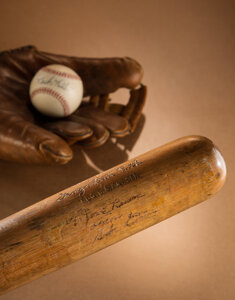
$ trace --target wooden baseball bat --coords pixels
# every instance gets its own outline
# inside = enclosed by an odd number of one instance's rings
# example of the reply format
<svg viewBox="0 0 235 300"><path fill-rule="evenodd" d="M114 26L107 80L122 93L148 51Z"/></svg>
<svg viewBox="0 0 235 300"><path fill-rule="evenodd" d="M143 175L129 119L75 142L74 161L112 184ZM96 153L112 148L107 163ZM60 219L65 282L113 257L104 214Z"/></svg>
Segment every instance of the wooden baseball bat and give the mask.
<svg viewBox="0 0 235 300"><path fill-rule="evenodd" d="M177 140L139 156L41 201L0 221L0 290L1 294L53 271L91 254L172 216L211 197L222 187L226 176L226 167L222 156L213 143L208 138L197 136L190 136Z"/></svg>

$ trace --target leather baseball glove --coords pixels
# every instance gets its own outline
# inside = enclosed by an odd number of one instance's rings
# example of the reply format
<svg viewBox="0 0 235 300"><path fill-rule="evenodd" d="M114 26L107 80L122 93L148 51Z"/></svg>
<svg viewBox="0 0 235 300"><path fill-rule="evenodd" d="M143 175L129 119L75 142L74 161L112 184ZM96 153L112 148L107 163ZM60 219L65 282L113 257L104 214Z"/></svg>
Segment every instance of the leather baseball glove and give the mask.
<svg viewBox="0 0 235 300"><path fill-rule="evenodd" d="M33 45L24 47L0 53L0 159L26 163L51 163L64 164L72 159L73 154L70 146L78 142L81 146L90 148L103 145L110 136L117 137L123 137L134 131L142 111L146 96L146 87L142 84L143 70L140 64L131 58L82 58L51 54L40 51ZM48 118L40 114L32 107L29 96L29 86L32 78L39 69L48 64L63 64L75 70L82 79L84 87L84 98L79 108L71 116L61 119ZM126 88L130 90L130 97L127 105L111 103L108 95L114 92L120 88Z"/></svg>

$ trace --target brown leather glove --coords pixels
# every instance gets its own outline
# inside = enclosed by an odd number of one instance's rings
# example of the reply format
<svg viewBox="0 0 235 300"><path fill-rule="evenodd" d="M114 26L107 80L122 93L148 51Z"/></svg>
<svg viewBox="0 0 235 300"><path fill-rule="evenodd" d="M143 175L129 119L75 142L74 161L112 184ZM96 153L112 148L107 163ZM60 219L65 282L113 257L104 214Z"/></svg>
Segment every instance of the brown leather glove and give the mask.
<svg viewBox="0 0 235 300"><path fill-rule="evenodd" d="M53 163L64 164L71 160L73 154L70 145L78 143L85 147L95 147L104 144L110 136L117 137L125 136L134 130L142 111L146 95L146 87L141 84L143 70L139 63L129 57L119 58L81 58L56 55L40 51L33 46L24 47L0 53L0 159L8 160L26 163ZM29 96L29 86L32 78L39 69L46 65L55 63L65 65L75 70L82 79L84 86L84 100L75 113L68 117L61 119L54 119L43 116L32 107ZM130 89L130 98L127 105L115 104L110 103L109 94L120 88Z"/></svg>

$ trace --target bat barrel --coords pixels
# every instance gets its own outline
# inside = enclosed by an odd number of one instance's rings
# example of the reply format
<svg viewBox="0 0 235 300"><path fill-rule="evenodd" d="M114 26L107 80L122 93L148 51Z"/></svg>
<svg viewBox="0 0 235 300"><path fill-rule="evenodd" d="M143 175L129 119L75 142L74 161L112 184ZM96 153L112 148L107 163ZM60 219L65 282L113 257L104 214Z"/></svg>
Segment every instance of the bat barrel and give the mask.
<svg viewBox="0 0 235 300"><path fill-rule="evenodd" d="M198 136L189 136L175 141L139 156L39 202L5 219L0 222L0 294L33 280L104 248L201 202L211 197L223 186L226 175L226 168L224 160L216 146L207 138Z"/></svg>

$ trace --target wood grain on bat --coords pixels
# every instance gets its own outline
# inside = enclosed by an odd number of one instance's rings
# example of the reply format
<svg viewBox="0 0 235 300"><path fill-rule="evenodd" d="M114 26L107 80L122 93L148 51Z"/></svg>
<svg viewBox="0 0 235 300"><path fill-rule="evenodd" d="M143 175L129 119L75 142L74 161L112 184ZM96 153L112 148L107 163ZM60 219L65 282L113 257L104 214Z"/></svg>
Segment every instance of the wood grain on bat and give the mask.
<svg viewBox="0 0 235 300"><path fill-rule="evenodd" d="M0 222L0 289L2 293L33 280L117 242L131 235L172 216L213 196L222 186L225 180L226 170L224 161L220 153L211 141L206 138L197 136L189 136L175 141L151 151L80 183L33 205L5 219Z"/></svg>

